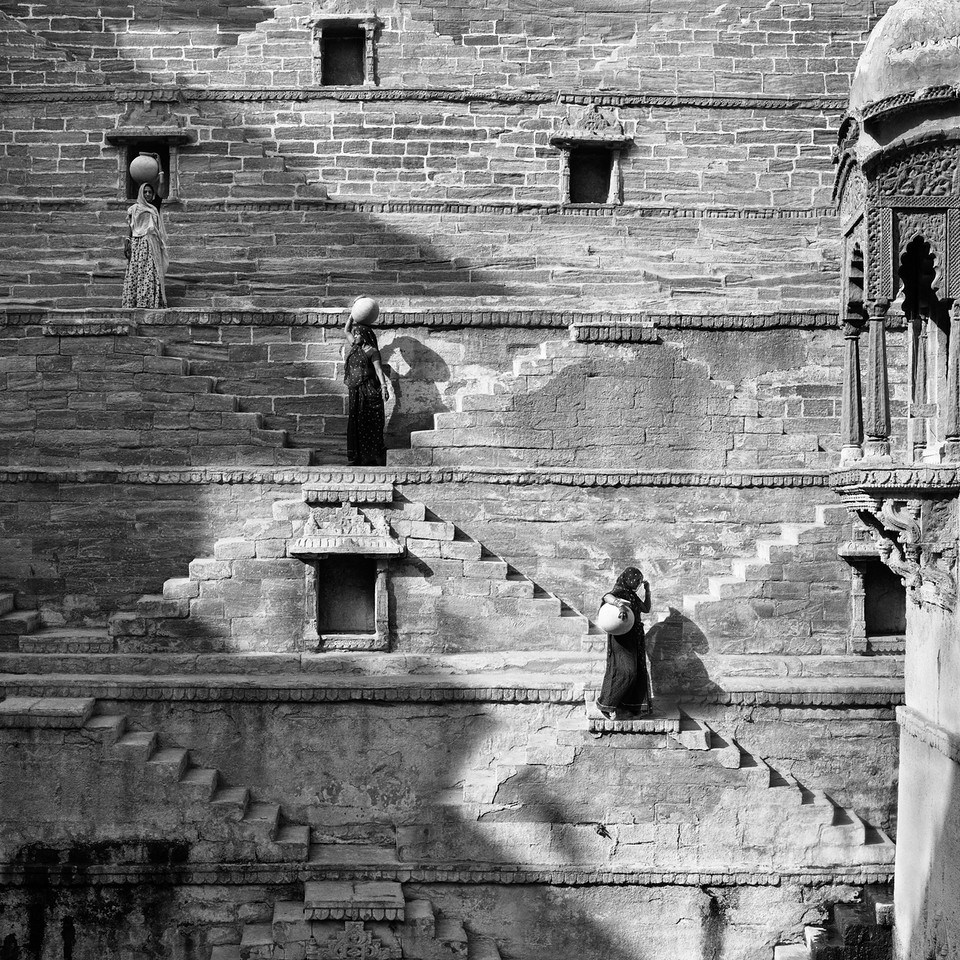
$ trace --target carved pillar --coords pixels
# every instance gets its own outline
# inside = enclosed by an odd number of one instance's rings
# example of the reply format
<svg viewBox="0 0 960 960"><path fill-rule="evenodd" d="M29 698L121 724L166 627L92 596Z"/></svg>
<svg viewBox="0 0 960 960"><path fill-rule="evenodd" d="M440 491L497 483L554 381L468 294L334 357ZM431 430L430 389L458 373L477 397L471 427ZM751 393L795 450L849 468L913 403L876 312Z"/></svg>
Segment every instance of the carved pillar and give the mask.
<svg viewBox="0 0 960 960"><path fill-rule="evenodd" d="M960 460L960 301L954 300L950 306L950 317L946 391L945 392L945 409L943 418L945 443L943 452L944 460Z"/></svg>
<svg viewBox="0 0 960 960"><path fill-rule="evenodd" d="M866 440L864 453L868 457L886 457L890 455L890 414L885 327L886 316L890 306L890 300L879 299L867 302L868 316L868 343L865 428Z"/></svg>
<svg viewBox="0 0 960 960"><path fill-rule="evenodd" d="M861 393L861 380L859 354L859 343L860 329L855 324L847 322L845 336L846 343L841 418L841 464L861 459L863 455L863 415Z"/></svg>

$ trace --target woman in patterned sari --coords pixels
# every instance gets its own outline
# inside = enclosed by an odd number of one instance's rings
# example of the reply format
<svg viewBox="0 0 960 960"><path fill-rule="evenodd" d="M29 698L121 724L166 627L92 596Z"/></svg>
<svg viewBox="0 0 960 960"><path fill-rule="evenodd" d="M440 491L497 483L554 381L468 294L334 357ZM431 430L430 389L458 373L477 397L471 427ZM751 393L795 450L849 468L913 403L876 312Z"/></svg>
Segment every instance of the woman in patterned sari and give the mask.
<svg viewBox="0 0 960 960"><path fill-rule="evenodd" d="M370 324L378 316L379 308L375 301L364 297L355 301L344 329L346 341L344 378L348 391L347 456L349 465L362 466L381 466L385 464L386 454L383 437L385 421L384 402L390 399L389 382L383 370L377 338Z"/></svg>
<svg viewBox="0 0 960 960"><path fill-rule="evenodd" d="M162 308L167 306L164 279L168 264L167 237L161 214L152 202L156 193L150 184L143 184L139 189L137 199L127 210L129 234L125 248L129 260L123 285L122 308Z"/></svg>

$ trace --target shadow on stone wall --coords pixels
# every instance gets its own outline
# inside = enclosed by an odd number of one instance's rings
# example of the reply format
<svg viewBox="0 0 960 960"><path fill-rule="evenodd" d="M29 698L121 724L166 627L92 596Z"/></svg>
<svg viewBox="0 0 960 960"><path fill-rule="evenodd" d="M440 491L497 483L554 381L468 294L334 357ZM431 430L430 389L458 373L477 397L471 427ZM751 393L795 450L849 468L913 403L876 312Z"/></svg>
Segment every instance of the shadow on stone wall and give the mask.
<svg viewBox="0 0 960 960"><path fill-rule="evenodd" d="M384 434L387 449L410 447L410 432L433 429L435 414L449 411L438 384L450 382L451 375L448 365L438 353L421 340L408 335L400 335L382 349L382 359L392 367L390 377L396 400ZM399 365L406 368L402 373L398 369Z"/></svg>

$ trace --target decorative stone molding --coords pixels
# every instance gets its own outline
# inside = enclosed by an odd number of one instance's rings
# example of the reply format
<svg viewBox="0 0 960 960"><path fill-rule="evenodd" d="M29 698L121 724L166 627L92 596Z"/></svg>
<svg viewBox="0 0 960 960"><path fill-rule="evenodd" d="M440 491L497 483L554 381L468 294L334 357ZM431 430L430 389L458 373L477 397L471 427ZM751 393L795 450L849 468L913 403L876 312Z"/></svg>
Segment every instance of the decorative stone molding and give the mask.
<svg viewBox="0 0 960 960"><path fill-rule="evenodd" d="M960 764L960 737L938 724L924 716L916 710L907 706L899 706L897 710L897 719L902 730L906 733L932 747L955 763Z"/></svg>
<svg viewBox="0 0 960 960"><path fill-rule="evenodd" d="M428 704L433 703L584 704L583 685L559 682L548 686L532 681L527 687L509 683L470 686L468 677L456 682L450 679L403 675L371 678L365 683L345 678L336 683L313 676L291 680L280 675L264 677L252 685L249 677L237 680L199 676L193 678L109 676L93 677L79 674L74 678L0 674L0 689L8 696L39 697L84 697L151 702L202 702L311 703L380 702ZM775 686L766 682L766 678L737 677L737 690L719 689L688 698L685 702L745 707L766 706L805 707L889 708L904 703L902 678L894 678L877 684L859 678L803 685L800 681L783 681Z"/></svg>
<svg viewBox="0 0 960 960"><path fill-rule="evenodd" d="M523 201L383 200L271 197L260 196L253 198L230 197L216 200L178 200L177 215L200 214L211 212L294 212L301 211L424 214L457 214L589 217L652 219L741 220L834 220L837 212L831 207L785 208L763 207L759 208L666 206L660 205L571 206L560 202ZM71 203L51 198L0 198L0 211L30 213L60 211L103 210L103 202L79 199ZM118 209L126 206L130 201L116 199L106 202L107 209Z"/></svg>
<svg viewBox="0 0 960 960"><path fill-rule="evenodd" d="M102 320L82 319L73 321L65 320L53 320L42 323L42 335L47 336L125 336L130 334L133 328L133 322L125 320Z"/></svg>
<svg viewBox="0 0 960 960"><path fill-rule="evenodd" d="M846 110L848 103L847 97L815 96L730 95L711 93L671 94L643 93L632 91L563 91L455 90L440 88L281 87L207 88L174 87L146 88L101 86L81 88L51 85L42 87L0 87L0 103L61 102L123 102L174 98L181 103L214 101L251 102L317 101L321 100L354 101L488 102L510 104L567 104L672 109L683 108L788 111L807 110L819 113Z"/></svg>
<svg viewBox="0 0 960 960"><path fill-rule="evenodd" d="M569 335L571 340L577 342L602 343L657 343L660 339L652 322L642 323L604 324L598 323L570 324Z"/></svg>
<svg viewBox="0 0 960 960"><path fill-rule="evenodd" d="M613 310L592 312L544 307L519 309L382 310L378 318L378 326L383 328L426 327L433 329L472 327L508 327L576 330L576 340L603 342L603 338L626 342L643 342L650 330L760 331L786 329L824 330L837 328L836 312L780 312L764 314L663 314ZM0 309L0 326L40 326L51 335L98 335L111 325L154 326L277 326L338 328L343 325L347 309L327 308L279 310L261 309L227 310L176 308L161 310L118 310L98 309L61 311L25 310L21 308ZM887 329L903 329L902 317L895 317L887 322ZM59 333L60 324L66 333Z"/></svg>
<svg viewBox="0 0 960 960"><path fill-rule="evenodd" d="M558 132L549 138L551 145L566 148L583 145L606 147L612 149L622 149L628 147L634 140L626 135L620 122L601 113L598 104L594 102L589 105L580 119L572 123L566 118Z"/></svg>
<svg viewBox="0 0 960 960"><path fill-rule="evenodd" d="M311 939L306 948L305 960L346 960L346 958L358 958L358 960L400 960L401 954L399 945L387 946L370 931L365 929L363 921L345 921L343 930L337 932L331 937L319 942Z"/></svg>
<svg viewBox="0 0 960 960"><path fill-rule="evenodd" d="M346 881L341 883L307 884L304 897L304 915L306 919L319 921L332 920L362 921L367 920L403 921L405 917L405 901L394 885L374 882L352 882Z"/></svg>
<svg viewBox="0 0 960 960"><path fill-rule="evenodd" d="M377 483L333 481L322 482L314 481L302 484L303 501L311 505L328 504L357 504L390 503L395 497L393 483Z"/></svg>
<svg viewBox="0 0 960 960"><path fill-rule="evenodd" d="M885 863L846 867L830 865L790 868L774 872L735 865L713 871L687 870L654 870L644 867L599 868L593 865L545 866L522 864L496 864L378 865L360 866L305 863L251 863L237 864L203 863L184 865L120 864L86 865L81 872L72 865L28 865L0 862L0 883L23 884L42 877L45 883L55 886L161 881L165 884L232 884L248 885L308 882L312 880L361 880L409 883L438 883L571 886L704 887L732 886L761 887L794 884L803 886L884 884L893 883L893 868Z"/></svg>
<svg viewBox="0 0 960 960"><path fill-rule="evenodd" d="M313 468L246 467L166 469L118 468L112 469L0 468L0 483L99 483L166 484L235 484L302 485L306 482L328 478L397 485L471 483L516 486L554 485L568 487L705 487L735 489L770 489L825 488L831 486L831 474L826 471L717 471L655 470L601 471L566 468L510 469L455 467Z"/></svg>

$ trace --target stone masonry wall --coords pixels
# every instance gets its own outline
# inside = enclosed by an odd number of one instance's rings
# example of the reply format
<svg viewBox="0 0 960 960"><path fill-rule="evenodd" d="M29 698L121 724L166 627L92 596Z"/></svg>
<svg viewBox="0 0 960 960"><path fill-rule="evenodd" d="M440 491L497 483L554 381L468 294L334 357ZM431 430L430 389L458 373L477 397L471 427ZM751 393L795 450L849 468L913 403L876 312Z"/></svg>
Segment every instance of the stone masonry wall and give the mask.
<svg viewBox="0 0 960 960"><path fill-rule="evenodd" d="M649 639L656 683L693 689L710 688L700 657L709 654L838 654L846 652L850 612L850 571L836 556L837 544L849 536L838 510L818 524L816 504L832 502L826 491L679 487L594 488L484 484L411 485L403 488L402 498L427 506L427 518L507 563L516 576L590 616L622 566L639 563L653 583L654 611ZM1 486L3 529L9 546L0 561L0 585L39 605L45 623L102 626L113 612L134 610L141 595L158 596L165 579L197 576L201 602L189 618L175 622L177 641L166 648L190 651L219 647L218 637L234 637L232 649L290 651L302 636L302 576L297 562L280 559L297 526L272 520L274 501L299 502L299 486L40 483ZM551 630L549 617L539 632L534 610L512 612L516 623L504 633L504 622L476 615L493 583L466 569L462 560L441 558L441 543L413 538L406 558L392 563L389 585L394 646L400 650L579 649L580 639ZM709 577L733 577L737 561L755 563L727 593L710 594ZM811 526L793 545L782 539L784 517ZM785 544L760 561L761 540Z"/></svg>
<svg viewBox="0 0 960 960"><path fill-rule="evenodd" d="M604 9L577 2L546 10L508 4L499 18L486 16L469 4L397 3L379 7L378 76L382 85L433 85L439 76L452 85L470 87L573 85L593 90L615 87L665 93L711 90L726 94L847 95L863 39L890 3L852 4L829 0L792 4L715 5L711 0L696 0L680 9L671 3L611 5ZM65 11L59 4L3 0L3 23L13 39L5 70L7 83L50 83L54 71L65 71L58 83L151 82L157 83L298 86L313 84L309 21L316 13L308 2L289 0L265 6L254 0L231 4L229 9L195 0L169 0L164 5L82 0ZM367 6L337 10L340 16L366 15ZM176 33L177 23L191 23L189 43Z"/></svg>
<svg viewBox="0 0 960 960"><path fill-rule="evenodd" d="M802 808L795 787L769 787L748 769L723 767L711 751L688 751L664 735L620 735L596 740L586 732L582 705L299 703L208 703L199 699L189 706L133 701L111 706L130 717L135 728L160 731L162 746L190 746L194 763L219 769L227 784L248 787L256 800L281 803L284 821L311 825L313 843L376 846L387 863L398 844L401 862L532 863L690 872L788 870L803 866L830 868L834 847L820 835L816 810ZM69 838L106 843L164 839L189 846L179 854L182 862L214 862L242 846L244 834L217 820L217 811L189 796L157 766L103 745L88 733L18 731L2 738L4 769L17 772L0 784L8 832L3 860L15 859L24 835L39 844L61 844ZM893 828L897 729L889 711L781 710L765 710L764 723L731 710L716 710L709 723L811 791L824 791L840 806L852 805L874 826ZM58 788L38 792L37 785L52 777ZM446 839L446 849L430 839L432 831ZM603 823L610 836L593 829Z"/></svg>

